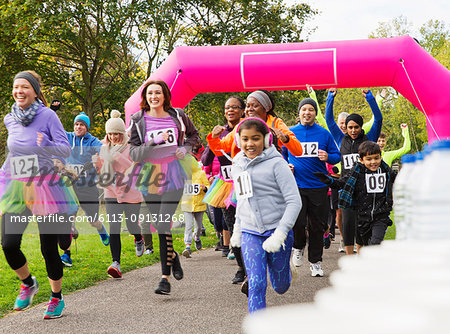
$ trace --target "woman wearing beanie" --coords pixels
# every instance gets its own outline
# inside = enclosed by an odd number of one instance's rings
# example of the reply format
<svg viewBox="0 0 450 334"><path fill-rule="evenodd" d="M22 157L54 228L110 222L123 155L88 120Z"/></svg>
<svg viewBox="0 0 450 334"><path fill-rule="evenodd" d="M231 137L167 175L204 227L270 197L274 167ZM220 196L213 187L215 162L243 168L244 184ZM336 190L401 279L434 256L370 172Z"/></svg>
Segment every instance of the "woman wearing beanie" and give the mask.
<svg viewBox="0 0 450 334"><path fill-rule="evenodd" d="M110 226L110 248L113 262L107 270L108 274L114 278L122 278L120 263L121 249L120 233L122 221L125 220L129 232L135 236L135 242L136 254L138 257L142 256L144 249L144 244L138 222L140 207L142 200L142 194L138 191L132 188L125 176L125 172L134 164L129 155L128 133L127 135L124 122L120 117L121 113L116 110L111 110L111 118L105 123L106 136L101 147L99 157L93 159L96 167L100 172L100 180L99 185L105 189L104 195L106 206L106 211Z"/></svg>
<svg viewBox="0 0 450 334"><path fill-rule="evenodd" d="M31 306L33 298L39 290L37 279L31 275L26 258L21 249L22 236L29 222L34 219L38 223L41 251L44 258L51 291L51 297L44 314L44 319L59 318L64 308L64 301L61 293L62 289L63 266L58 253L58 234L70 234L70 224L67 218L68 212L76 200L59 180L59 176L54 173L52 155L64 157L70 156L70 147L63 127L56 113L46 107L46 101L41 91L41 77L33 71L24 71L15 75L12 94L15 101L9 114L5 115L4 122L8 132L7 144L9 152L3 167L6 186L0 200L1 222L1 243L6 260L22 283L19 294L14 305L14 310L23 310Z"/></svg>
<svg viewBox="0 0 450 334"><path fill-rule="evenodd" d="M335 88L331 88L327 97L326 116L327 124L337 144L340 144L341 160L341 178L346 178L350 175L350 171L359 159L358 150L361 143L368 140L375 142L377 141L381 131L383 117L375 99L370 90L366 89L361 90L363 94L370 106L374 116L374 122L370 130L366 135L363 129L363 118L358 114L354 113L347 116L345 123L347 132L345 134L339 129L334 121L332 108L335 96L337 92ZM364 243L360 240L356 232L356 211L348 208L342 208L342 214L343 236L346 255L353 254L354 243L356 238L357 250Z"/></svg>
<svg viewBox="0 0 450 334"><path fill-rule="evenodd" d="M130 155L133 161L139 162L131 172L131 176L137 176L134 183L136 188L141 191L151 214L151 221L157 227L159 238L162 278L154 292L158 294L170 294L170 285L169 281L171 270L175 279L180 280L183 276L179 255L174 251L171 230L171 222L177 219L174 214L183 193L185 181L191 178L193 169L198 169L198 163L192 155L186 154L187 150L200 142L198 131L181 109L176 109L171 106L171 92L165 81L151 80L144 85L141 94L141 110L131 116Z"/></svg>

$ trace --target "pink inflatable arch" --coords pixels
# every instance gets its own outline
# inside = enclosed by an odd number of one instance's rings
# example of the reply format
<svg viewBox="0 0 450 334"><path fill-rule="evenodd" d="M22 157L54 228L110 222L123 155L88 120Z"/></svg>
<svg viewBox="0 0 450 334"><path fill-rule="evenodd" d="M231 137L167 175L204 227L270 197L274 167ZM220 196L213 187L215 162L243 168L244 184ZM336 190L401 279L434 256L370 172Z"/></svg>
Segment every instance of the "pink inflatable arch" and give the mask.
<svg viewBox="0 0 450 334"><path fill-rule="evenodd" d="M426 115L429 141L450 137L450 72L431 56L410 37L404 36L395 38L329 42L318 42L279 44L195 47L178 47L151 76L148 80L157 79L165 80L171 88L173 105L177 107L185 107L198 93L249 91L260 89L275 90L290 90L305 89L307 83L315 88L336 88L391 86L411 102ZM129 115L139 110L141 88L128 99L125 105L126 118L128 123Z"/></svg>

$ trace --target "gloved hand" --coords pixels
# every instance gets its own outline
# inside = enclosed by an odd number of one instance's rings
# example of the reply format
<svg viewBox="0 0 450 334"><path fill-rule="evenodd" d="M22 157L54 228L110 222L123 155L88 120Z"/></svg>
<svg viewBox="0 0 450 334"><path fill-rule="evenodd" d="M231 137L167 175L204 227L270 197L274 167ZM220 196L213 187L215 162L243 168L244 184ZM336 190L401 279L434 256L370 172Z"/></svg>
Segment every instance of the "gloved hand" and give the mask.
<svg viewBox="0 0 450 334"><path fill-rule="evenodd" d="M278 229L275 229L274 233L267 239L264 241L262 246L265 251L270 253L274 253L279 251L281 247L281 246L285 247L284 242L287 236L286 234L282 232Z"/></svg>
<svg viewBox="0 0 450 334"><path fill-rule="evenodd" d="M327 185L331 185L333 183L333 179L325 174L320 172L314 172L313 175L317 177L321 182Z"/></svg>
<svg viewBox="0 0 450 334"><path fill-rule="evenodd" d="M339 174L339 168L335 166L334 167L333 165L332 170L334 174Z"/></svg>
<svg viewBox="0 0 450 334"><path fill-rule="evenodd" d="M55 100L52 101L50 105L50 109L51 109L56 112L57 111L59 110L61 106L61 102L60 101L55 99Z"/></svg>
<svg viewBox="0 0 450 334"><path fill-rule="evenodd" d="M238 228L236 228L236 224L233 230L233 233L230 239L230 246L233 247L241 247L241 239L242 233L240 227Z"/></svg>

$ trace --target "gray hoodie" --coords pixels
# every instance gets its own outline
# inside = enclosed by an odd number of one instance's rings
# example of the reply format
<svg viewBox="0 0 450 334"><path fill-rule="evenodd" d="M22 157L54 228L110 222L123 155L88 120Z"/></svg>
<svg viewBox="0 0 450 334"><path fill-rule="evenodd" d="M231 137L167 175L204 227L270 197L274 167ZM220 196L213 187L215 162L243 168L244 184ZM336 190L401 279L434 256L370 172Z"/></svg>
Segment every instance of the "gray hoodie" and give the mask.
<svg viewBox="0 0 450 334"><path fill-rule="evenodd" d="M252 197L245 199L238 199L237 203L236 218L236 224L240 224L242 230L253 231L257 233L262 234L267 231L277 228L282 232L286 234L291 230L294 225L302 206L301 200L295 179L287 163L277 151L273 145L266 149L258 156L252 160L246 157L242 151L234 157L231 172L236 190L236 184L238 177L242 172L247 171L250 175L253 193Z"/></svg>

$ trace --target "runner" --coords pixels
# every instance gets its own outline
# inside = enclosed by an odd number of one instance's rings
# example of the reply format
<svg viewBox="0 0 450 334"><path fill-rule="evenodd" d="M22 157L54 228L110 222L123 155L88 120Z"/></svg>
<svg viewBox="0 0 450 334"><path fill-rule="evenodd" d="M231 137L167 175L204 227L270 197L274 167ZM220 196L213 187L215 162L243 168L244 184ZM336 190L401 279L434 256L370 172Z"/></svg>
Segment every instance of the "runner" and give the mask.
<svg viewBox="0 0 450 334"><path fill-rule="evenodd" d="M203 217L207 207L206 203L203 203L203 199L207 190L210 185L205 172L201 169L199 169L192 173L192 182L185 184L183 196L181 202L181 210L183 211L185 219L185 229L184 238L185 248L182 255L190 259L192 251L191 248L192 240L194 239L196 249L201 251L202 247L201 237L203 224Z"/></svg>
<svg viewBox="0 0 450 334"><path fill-rule="evenodd" d="M161 281L155 290L156 294L170 294L171 289L169 280L171 269L176 280L183 279L183 272L178 253L174 251L172 235L170 229L172 220L178 219L174 214L183 193L185 181L191 177L192 170L198 168L198 163L186 150L200 142L198 131L181 109L174 109L171 105L171 93L166 83L158 80L151 80L143 88L141 94L141 110L131 116L130 158L134 161L139 162L132 171L133 177L137 176L133 181L137 189L141 191L151 214L152 223L156 225L158 229L162 272Z"/></svg>
<svg viewBox="0 0 450 334"><path fill-rule="evenodd" d="M41 251L45 261L47 273L51 289L51 297L44 313L44 319L48 319L60 317L65 306L62 291L63 266L58 253L58 234L70 234L70 224L67 216L70 206L76 203L76 198L72 197L67 189L59 183L59 176L54 173L52 155L65 157L70 155L70 147L62 125L56 113L46 107L47 103L41 91L41 77L33 71L25 71L17 74L14 79L12 94L15 102L11 108L11 112L5 116L4 122L8 132L7 142L9 153L2 168L6 179L6 189L0 200L1 222L1 243L6 260L22 283L19 294L14 305L14 310L24 310L32 304L33 297L38 293L39 287L36 277L31 275L26 258L21 249L22 236L29 222L34 219L38 223Z"/></svg>
<svg viewBox="0 0 450 334"><path fill-rule="evenodd" d="M346 119L345 123L347 132L345 135L338 127L334 120L333 113L333 105L335 96L337 92L336 88L331 88L328 93L325 118L329 129L336 143L340 143L341 161L341 166L342 170L340 176L346 177L355 163L358 161L358 149L360 144L366 140L370 140L376 142L381 131L382 123L382 115L374 97L371 92L367 89L362 90L362 94L366 99L370 106L374 117L374 122L367 136L362 128L363 124L363 119L358 113L350 114ZM355 232L356 226L356 212L350 208L342 209L343 236L346 254L353 254L354 250L354 243L355 235L358 236ZM359 238L356 240L357 250L358 250L362 242Z"/></svg>
<svg viewBox="0 0 450 334"><path fill-rule="evenodd" d="M97 229L102 242L105 246L109 246L109 236L104 226L99 220L99 191L96 185L97 181L96 171L92 162L92 157L99 152L102 142L88 132L90 125L90 118L83 112L82 112L74 118L74 132L66 132L69 142L72 147L72 151L70 156L67 160L67 168L76 171L78 176L77 180L73 185L76 194L80 203L81 208L84 212L87 219L90 224ZM70 249L65 251L61 258L64 264L72 264L71 254Z"/></svg>
<svg viewBox="0 0 450 334"><path fill-rule="evenodd" d="M377 142L381 150L382 157L383 161L387 163L390 168L394 160L399 158L410 151L411 147L411 142L407 124L403 123L400 126L402 131L402 135L404 139L403 145L400 149L391 151L384 151L386 144L386 133L381 132Z"/></svg>
<svg viewBox="0 0 450 334"><path fill-rule="evenodd" d="M272 144L272 135L266 123L260 119L252 117L243 121L237 126L236 141L237 146L243 150L233 158L232 175L236 187L237 201L237 212L234 233L231 239L231 244L237 247L242 246L242 251L249 280L242 285L243 292L248 294L248 308L250 313L266 307L267 268L274 291L280 294L285 293L290 287L292 276L290 269L290 258L293 241L293 234L291 230L301 209L301 199L295 185L295 180L287 164Z"/></svg>
<svg viewBox="0 0 450 334"><path fill-rule="evenodd" d="M293 229L294 235L294 250L292 259L295 266L302 266L304 249L308 240L308 257L312 276L323 276L323 270L321 266L324 243L323 236L326 230L329 210L328 188L313 175L314 172L320 172L327 173L326 162L334 165L340 161L340 153L330 133L322 127L316 124L317 106L316 102L310 98L305 98L299 103L298 110L301 123L291 128L297 139L303 144L303 155L296 156L289 152L289 163L293 165L294 174L303 205Z"/></svg>
<svg viewBox="0 0 450 334"><path fill-rule="evenodd" d="M202 157L202 164L209 165L213 163L214 159L218 159L220 166L219 175L213 182L208 192L205 196L204 201L215 208L219 208L221 213L216 212L215 215L219 221L218 228L222 230L223 238L223 243L222 256L231 259L236 259L238 268L232 282L234 284L242 283L246 276L244 265L239 249L230 250L229 245L229 241L232 233L235 220L235 207L229 199L232 195L233 187L231 176L231 166L232 162L229 156L232 152L228 151L220 152L220 155L216 156L208 145ZM232 132L234 128L241 120L244 114L245 102L238 96L231 96L226 101L224 107L224 115L227 122L224 126L225 130L220 134L219 138L224 138L228 133ZM220 224L221 215L226 224Z"/></svg>
<svg viewBox="0 0 450 334"><path fill-rule="evenodd" d="M381 151L379 146L375 143L371 141L365 141L359 147L359 161L351 170L346 178L336 179L329 177L322 173L315 174L321 181L333 187L343 188L339 201L339 207L344 209L351 208L357 211L357 231L358 237L361 241L360 245L378 245L383 241L387 228L393 224L389 216L392 209L393 202L392 193L392 186L395 179L395 174L385 162L381 158Z"/></svg>
<svg viewBox="0 0 450 334"><path fill-rule="evenodd" d="M124 122L120 117L121 113L116 110L111 110L111 118L105 123L106 136L103 142L104 144L100 150L100 154L93 157L94 165L100 173L100 181L99 185L104 188L104 194L107 217L110 227L110 247L113 263L108 267L107 272L112 278L122 278L120 261L121 255L121 242L120 235L122 222L125 220L128 232L134 235L136 256L141 257L144 251L144 243L138 223L139 219L140 206L143 199L142 195L139 191L132 189L130 180L125 177L125 172L134 164L129 155L130 148Z"/></svg>

